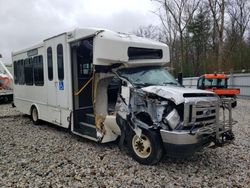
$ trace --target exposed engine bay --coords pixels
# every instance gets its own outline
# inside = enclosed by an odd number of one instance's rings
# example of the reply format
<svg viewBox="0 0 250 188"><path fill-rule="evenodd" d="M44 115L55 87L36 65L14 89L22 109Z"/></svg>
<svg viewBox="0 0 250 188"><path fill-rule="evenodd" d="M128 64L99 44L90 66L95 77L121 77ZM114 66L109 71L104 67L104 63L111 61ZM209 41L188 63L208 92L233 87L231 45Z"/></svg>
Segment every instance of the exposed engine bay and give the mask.
<svg viewBox="0 0 250 188"><path fill-rule="evenodd" d="M147 129L152 128L157 129L161 129L170 130L177 129L181 127L181 119L182 119L179 114L180 112L181 114L181 109L176 108L176 105L172 102L165 99L154 94L148 93L140 89L135 88L131 88L130 93L130 103L128 107L129 113L130 111L131 121L132 121L134 125Z"/></svg>

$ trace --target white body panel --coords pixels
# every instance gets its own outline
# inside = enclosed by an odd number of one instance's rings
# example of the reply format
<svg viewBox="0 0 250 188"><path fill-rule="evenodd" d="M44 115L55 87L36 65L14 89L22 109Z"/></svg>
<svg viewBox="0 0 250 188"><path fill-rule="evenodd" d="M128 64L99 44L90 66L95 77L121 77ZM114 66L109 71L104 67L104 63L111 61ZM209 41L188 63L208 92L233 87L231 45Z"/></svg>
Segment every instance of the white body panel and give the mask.
<svg viewBox="0 0 250 188"><path fill-rule="evenodd" d="M177 105L181 104L181 103L185 102L185 98L184 98L183 94L190 94L188 93L197 94L213 94L213 92L201 90L188 88L179 87L169 86L148 86L150 87L141 88L145 91L149 93L152 93L167 99L169 99L175 103Z"/></svg>
<svg viewBox="0 0 250 188"><path fill-rule="evenodd" d="M70 98L68 95L69 91L67 90L72 88L69 85L69 69L65 62L66 62L66 40L66 35L60 36L54 40L40 44L23 51L18 52L13 54L13 62L20 59L24 59L28 58L27 51L34 49L38 49L38 55L43 55L44 84L43 86L29 85L24 85L14 84L14 102L18 110L26 114L30 115L32 105L36 106L39 114L39 119L65 127L65 128L69 126L67 119L71 111L69 104ZM52 47L52 51L56 52L56 45L60 43L63 44L64 54L64 73L65 77L64 88L68 89L60 90L59 91L57 71L57 67L56 54L57 53L53 53L53 81L48 80L48 76L47 55L46 50L48 46Z"/></svg>
<svg viewBox="0 0 250 188"><path fill-rule="evenodd" d="M74 31L58 35L45 40L41 43L35 46L11 54L13 62L34 56L28 56L28 52L36 48L39 52L35 55L42 55L43 59L43 67L44 85L42 86L14 84L14 102L18 110L26 114L30 115L32 106L37 108L39 115L39 119L67 128L70 125L68 121L72 118L73 106L73 95L76 91L72 91L72 70L71 59L70 44L79 40L93 36L94 40L93 45L93 65L110 65L118 63L123 63L124 66L162 65L169 62L169 53L168 46L162 43L126 34L116 33L111 31L99 29L76 29ZM133 60L129 60L128 53L128 47L147 48L159 49L162 50L163 57L159 59ZM120 133L120 130L115 120L115 116L107 116L104 122L106 133L103 138L102 142L114 141ZM58 76L57 57L56 53L58 44L63 44L64 74L64 81L59 81ZM52 47L53 61L53 79L49 81L48 75L47 48ZM80 133L74 132L72 126L71 128L72 132L82 136ZM74 118L70 121L73 126ZM60 82L63 82L63 88L62 86Z"/></svg>

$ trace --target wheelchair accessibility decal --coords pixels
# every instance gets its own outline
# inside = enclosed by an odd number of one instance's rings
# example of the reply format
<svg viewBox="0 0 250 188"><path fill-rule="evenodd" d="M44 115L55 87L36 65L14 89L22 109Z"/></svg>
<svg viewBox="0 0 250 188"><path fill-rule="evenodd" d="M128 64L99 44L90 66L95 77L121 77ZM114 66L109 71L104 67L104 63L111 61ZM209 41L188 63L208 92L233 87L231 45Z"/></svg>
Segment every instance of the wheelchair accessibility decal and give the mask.
<svg viewBox="0 0 250 188"><path fill-rule="evenodd" d="M64 90L64 82L63 81L59 81L59 90Z"/></svg>

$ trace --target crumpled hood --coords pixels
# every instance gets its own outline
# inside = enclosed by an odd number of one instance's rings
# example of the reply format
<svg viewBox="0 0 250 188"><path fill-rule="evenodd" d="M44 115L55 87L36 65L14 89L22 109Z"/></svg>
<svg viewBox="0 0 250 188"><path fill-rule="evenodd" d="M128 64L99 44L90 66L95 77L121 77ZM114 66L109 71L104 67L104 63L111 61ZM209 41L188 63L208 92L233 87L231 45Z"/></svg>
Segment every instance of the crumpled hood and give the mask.
<svg viewBox="0 0 250 188"><path fill-rule="evenodd" d="M183 94L214 94L213 92L202 90L188 88L171 86L150 86L142 88L141 89L146 92L155 94L161 97L168 99L172 101L177 105L181 104L181 103L185 102L185 98L184 98Z"/></svg>

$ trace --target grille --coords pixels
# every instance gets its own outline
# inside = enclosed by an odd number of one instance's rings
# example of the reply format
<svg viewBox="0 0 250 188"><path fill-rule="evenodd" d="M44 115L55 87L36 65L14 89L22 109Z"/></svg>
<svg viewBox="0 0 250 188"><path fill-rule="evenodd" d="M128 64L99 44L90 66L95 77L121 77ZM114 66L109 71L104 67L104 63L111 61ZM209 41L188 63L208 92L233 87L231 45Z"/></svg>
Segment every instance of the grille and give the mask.
<svg viewBox="0 0 250 188"><path fill-rule="evenodd" d="M185 104L184 121L184 125L187 126L191 125L193 126L194 124L198 126L201 125L208 125L212 124L216 122L216 104L215 102L201 101L203 102L198 102L189 104Z"/></svg>

